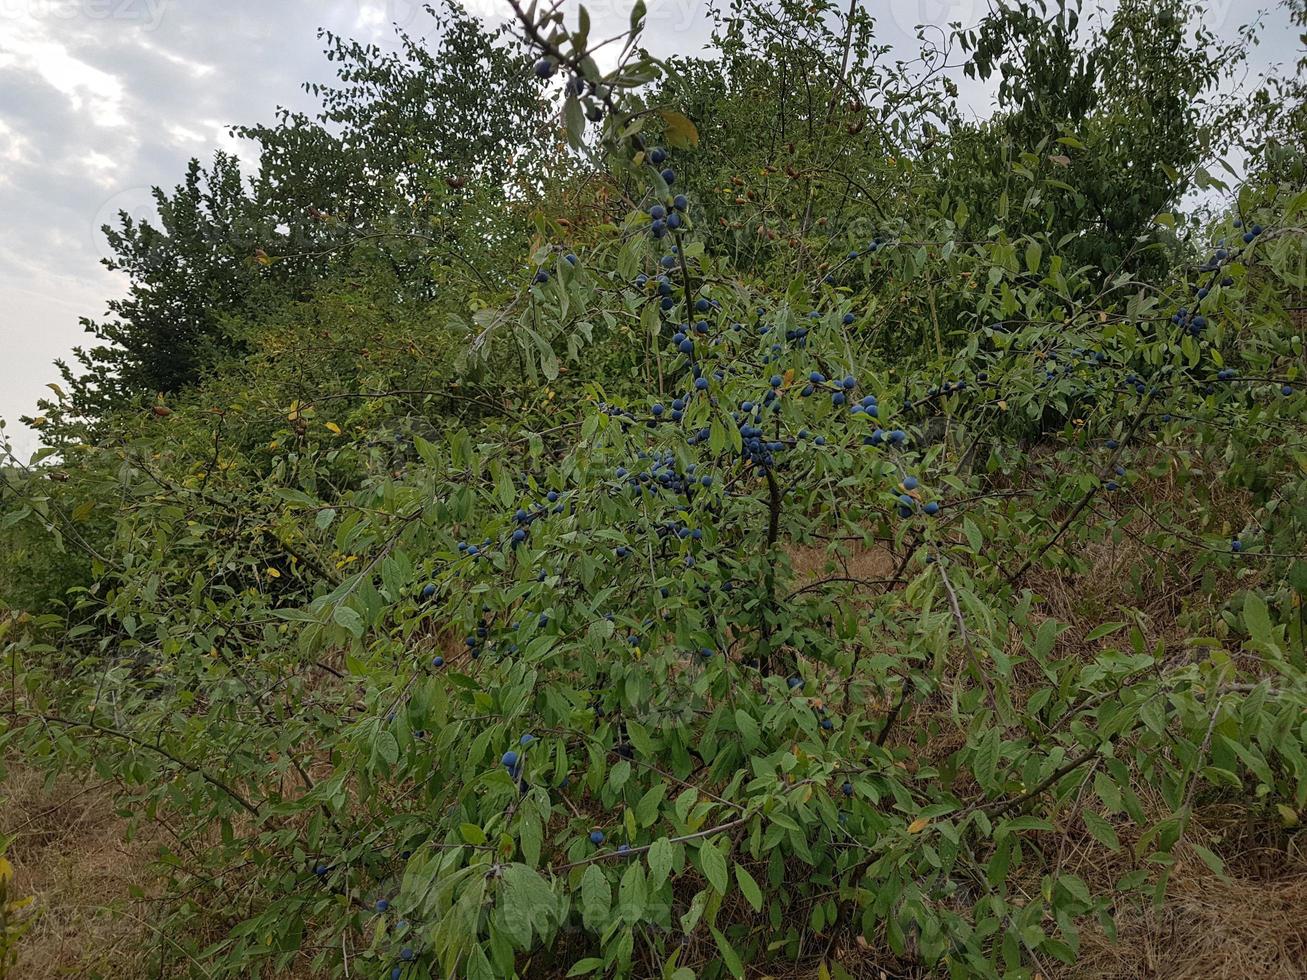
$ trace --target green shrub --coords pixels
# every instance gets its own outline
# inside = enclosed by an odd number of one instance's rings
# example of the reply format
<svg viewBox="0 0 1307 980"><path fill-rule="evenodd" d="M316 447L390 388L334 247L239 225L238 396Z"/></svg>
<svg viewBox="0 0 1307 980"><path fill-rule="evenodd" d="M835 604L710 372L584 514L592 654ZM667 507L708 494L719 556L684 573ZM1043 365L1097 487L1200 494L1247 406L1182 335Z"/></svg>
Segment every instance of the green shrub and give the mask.
<svg viewBox="0 0 1307 980"><path fill-rule="evenodd" d="M1182 847L1225 874L1218 852L1189 834L1197 807L1236 800L1265 827L1295 819L1306 802L1302 342L1282 315L1282 295L1302 285L1303 192L1274 185L1241 187L1236 208L1203 231L1213 248L1179 257L1156 282L1067 260L1065 239L1036 230L1017 237L924 196L875 242L801 222L794 259L748 262L660 174L695 142L695 127L675 112L633 110L634 89L658 72L645 60L604 76L553 14L522 21L546 62L588 80L562 114L576 145L595 118L619 216L536 244L511 295L429 312L386 300L387 289L328 290L284 309L251 338L254 354L154 412L123 414L99 422L106 437L68 450L69 493L87 498L112 526L74 611L79 626L13 618L6 636L4 673L15 680L0 744L50 768L91 769L119 785L136 821L161 821L179 844L163 857L170 897L161 970L251 975L302 960L329 974L737 976L779 958L810 963L840 935L955 977L1029 974L1038 964L1074 962L1085 927L1112 929L1114 911L1162 896ZM1111 592L1113 607L1058 609L1041 585L1051 576L1086 589L1101 549L1126 542L1152 561ZM1003 176L1017 227L1057 208L1064 167L1044 154L1024 153ZM1060 835L1073 835L1114 870L1109 890L1061 867ZM1157 592L1194 580L1163 631L1147 604ZM877 549L886 572L871 577L848 565L859 549ZM680 219L662 238L653 233L654 207ZM222 938L205 947L195 938L218 920Z"/></svg>

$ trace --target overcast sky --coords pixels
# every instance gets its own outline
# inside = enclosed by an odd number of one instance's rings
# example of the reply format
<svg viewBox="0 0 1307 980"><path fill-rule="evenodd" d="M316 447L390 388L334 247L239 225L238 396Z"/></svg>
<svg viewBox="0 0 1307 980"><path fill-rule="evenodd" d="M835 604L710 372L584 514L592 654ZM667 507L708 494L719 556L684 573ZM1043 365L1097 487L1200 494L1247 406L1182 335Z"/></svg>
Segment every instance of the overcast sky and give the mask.
<svg viewBox="0 0 1307 980"><path fill-rule="evenodd" d="M99 229L121 209L146 218L151 214L149 187L178 183L190 156L207 161L215 148L239 149L226 134L228 124L270 121L277 105L313 109L299 83L332 77L315 32L320 28L389 46L395 21L421 35L431 24L416 0L0 0L0 415L20 457L27 458L37 440L17 422L58 377L52 361L93 340L78 325L79 316L100 316L106 299L122 293L124 282L98 265L107 250ZM911 54L915 24L974 23L985 8L984 0L874 0L880 36ZM706 4L700 0L650 0L645 43L656 54L697 52L707 39ZM1291 61L1299 44L1283 10L1271 9L1254 66ZM1223 37L1232 38L1257 9L1228 0L1217 0L1207 22ZM596 0L587 4L595 24L592 36L607 36L626 22L631 0ZM470 9L496 22L508 15L506 0L469 0ZM973 89L967 94L983 107L984 93Z"/></svg>

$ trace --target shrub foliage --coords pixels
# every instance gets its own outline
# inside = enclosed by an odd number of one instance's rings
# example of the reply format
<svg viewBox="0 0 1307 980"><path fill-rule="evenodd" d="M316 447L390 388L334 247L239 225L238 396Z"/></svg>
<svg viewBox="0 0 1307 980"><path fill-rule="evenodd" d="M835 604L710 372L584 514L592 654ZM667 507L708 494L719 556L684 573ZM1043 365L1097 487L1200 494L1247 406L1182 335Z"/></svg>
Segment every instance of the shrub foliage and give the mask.
<svg viewBox="0 0 1307 980"><path fill-rule="evenodd" d="M1302 159L1275 143L1273 165L1229 186L1174 143L1196 124L1191 99L1221 75L1215 58L1167 76L1173 52L1130 42L1149 23L1180 33L1188 8L1124 3L1119 24L1083 44L1064 10L1055 35L1006 10L967 40L982 75L1011 58L1009 115L965 124L936 75L886 80L869 20L782 2L719 23L720 62L653 61L636 44L643 11L601 61L585 18L516 8L523 42L495 70L534 77L561 103L548 182L486 163L496 191L455 180L405 151L430 108L421 74L385 61L345 80L425 93L392 113L348 110L350 83L332 95L332 120L354 123L400 195L368 197L372 226L334 225L341 255L310 265L330 244L270 239L232 250L231 351L188 348L182 377L58 393L44 408L45 458L4 472L5 534L77 556L74 573L6 566L0 585L22 600L0 624L8 682L0 744L30 764L110 779L132 824L167 831L160 867L169 901L160 971L253 976L302 960L329 976L728 976L783 959L812 965L857 936L887 964L957 976L1019 976L1075 961L1083 931L1164 896L1182 850L1225 875L1221 849L1192 831L1196 811L1230 800L1277 835L1307 806L1303 593L1307 588L1307 458L1302 327L1287 312L1304 286ZM1125 90L1089 98L1116 44L1178 87L1164 117L1146 116ZM1095 853L1111 887L1065 869L1065 844ZM1116 549L1137 557L1107 589L1094 577ZM1236 105L1225 118L1260 138L1273 130ZM1197 185L1221 203L1205 212L1179 203ZM303 273L262 307L282 264ZM1054 95L1086 99L1079 126ZM422 200L425 231L395 201ZM1112 127L1144 127L1149 139L1120 139Z"/></svg>

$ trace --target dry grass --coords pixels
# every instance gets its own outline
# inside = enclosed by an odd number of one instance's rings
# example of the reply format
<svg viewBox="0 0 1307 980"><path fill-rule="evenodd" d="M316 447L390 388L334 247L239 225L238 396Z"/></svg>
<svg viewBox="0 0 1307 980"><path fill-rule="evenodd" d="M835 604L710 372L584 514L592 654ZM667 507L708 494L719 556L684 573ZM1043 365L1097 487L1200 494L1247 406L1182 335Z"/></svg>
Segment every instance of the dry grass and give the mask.
<svg viewBox="0 0 1307 980"><path fill-rule="evenodd" d="M0 833L16 835L8 854L15 868L14 894L35 897L30 930L19 945L18 958L10 973L14 978L131 978L147 976L146 950L154 949L150 902L131 897L130 887L150 888L150 841L139 839L129 843L123 840L124 822L115 814L108 786L60 778L47 790L37 772L12 765L0 790Z"/></svg>
<svg viewBox="0 0 1307 980"><path fill-rule="evenodd" d="M1116 943L1098 931L1085 933L1080 961L1066 976L1123 980L1149 977L1167 980L1216 980L1254 978L1261 980L1290 980L1307 976L1307 923L1302 912L1307 908L1307 868L1270 880L1256 879L1223 881L1208 873L1196 857L1182 864L1172 883L1164 906L1159 911L1148 908L1135 912L1118 913Z"/></svg>
<svg viewBox="0 0 1307 980"><path fill-rule="evenodd" d="M185 951L162 936L156 922L166 909L153 899L161 893L161 880L153 863L158 842L148 835L126 840L127 822L115 813L110 784L60 779L47 789L37 772L18 764L9 766L6 780L0 784L0 834L16 834L8 855L16 869L12 895L34 897L29 929L19 944L17 962L10 967L0 964L0 980L71 978L95 980L154 980L162 976L190 976ZM270 980L303 980L314 975L301 964L287 972L265 971ZM204 944L221 939L222 923L214 922L204 935L188 937ZM170 945L168 972L159 973L161 943Z"/></svg>
<svg viewBox="0 0 1307 980"><path fill-rule="evenodd" d="M894 574L895 560L888 550L880 546L865 547L861 542L842 541L833 546L819 545L792 546L788 551L795 578L795 588L834 576L873 582L889 578Z"/></svg>

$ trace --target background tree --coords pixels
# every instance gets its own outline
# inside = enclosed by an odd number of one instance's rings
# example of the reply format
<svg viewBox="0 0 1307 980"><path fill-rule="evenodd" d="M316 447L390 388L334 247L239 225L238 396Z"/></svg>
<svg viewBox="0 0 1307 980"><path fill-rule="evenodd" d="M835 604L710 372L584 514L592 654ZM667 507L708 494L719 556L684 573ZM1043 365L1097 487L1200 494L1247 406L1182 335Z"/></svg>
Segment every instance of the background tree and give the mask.
<svg viewBox="0 0 1307 980"><path fill-rule="evenodd" d="M316 117L281 109L273 126L234 127L234 133L255 147L255 164L245 176L237 159L220 153L209 168L191 160L184 183L169 192L155 188L158 224L122 216L120 226L104 228L114 255L105 264L129 278L128 296L109 303L110 319L83 323L104 345L76 351L77 364L62 367L72 406L81 417L96 418L112 408L181 390L193 384L244 339L230 326L234 320L251 320L281 302L304 299L316 283L347 270L360 243L393 268L397 285L414 298L429 300L435 287L431 262L457 263L487 284L504 275L504 243L524 234L524 206L539 194L541 150L549 136L539 94L528 80L526 54L449 0L439 9L428 7L436 40L430 49L401 32L396 53L325 34L328 59L338 63L339 85L306 85L323 104ZM498 210L517 221L478 224L476 218L512 200L518 207ZM483 79L481 90L468 84L471 78Z"/></svg>
<svg viewBox="0 0 1307 980"><path fill-rule="evenodd" d="M1059 0L1052 14L1041 1L997 4L975 29L962 31L958 37L969 58L963 70L976 80L998 79L998 114L974 127L959 126L938 164L952 175L946 187L973 210L1010 191L993 178L1027 151L1062 163L1065 200L1049 201L1034 227L1010 228L1013 234L1042 231L1055 241L1071 235L1069 254L1109 278L1121 271L1154 273L1163 267L1155 252L1166 243L1166 230L1153 223L1157 214L1173 210L1200 178L1199 168L1226 152L1240 127L1244 109L1232 95L1219 93L1217 84L1232 77L1243 57L1239 42L1220 42L1204 22L1201 6L1178 0L1158 3L1129 0L1117 6L1106 23L1081 20L1079 1Z"/></svg>

